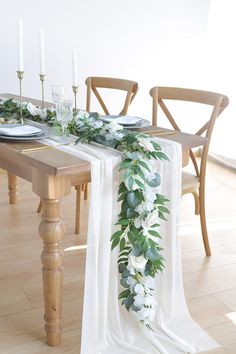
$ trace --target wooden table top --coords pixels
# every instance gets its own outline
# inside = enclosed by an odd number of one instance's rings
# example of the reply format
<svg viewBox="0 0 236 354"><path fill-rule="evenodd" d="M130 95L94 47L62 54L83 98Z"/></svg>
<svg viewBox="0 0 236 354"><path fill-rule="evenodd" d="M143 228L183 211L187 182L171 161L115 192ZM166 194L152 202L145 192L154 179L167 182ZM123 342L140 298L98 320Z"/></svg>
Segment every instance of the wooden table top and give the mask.
<svg viewBox="0 0 236 354"><path fill-rule="evenodd" d="M88 174L90 171L90 166L89 162L69 154L60 150L60 151L55 148L46 148L42 150L29 151L28 149L42 146L42 143L38 142L26 142L28 143L19 142L15 143L11 142L0 142L0 158L7 156L8 160L15 161L19 163L38 168L45 173L55 176L60 176L82 174ZM158 135L157 136L179 142L183 147L184 152L184 147L188 149L206 144L207 139L203 137L180 132L173 131L169 129L150 126L139 130L154 136L156 130L162 130L165 132L170 132L170 134ZM34 105L41 105L41 101L26 97L22 97L24 101L31 101ZM0 94L1 97L19 99L19 96L6 93L4 94ZM52 106L52 104L46 101L46 106Z"/></svg>

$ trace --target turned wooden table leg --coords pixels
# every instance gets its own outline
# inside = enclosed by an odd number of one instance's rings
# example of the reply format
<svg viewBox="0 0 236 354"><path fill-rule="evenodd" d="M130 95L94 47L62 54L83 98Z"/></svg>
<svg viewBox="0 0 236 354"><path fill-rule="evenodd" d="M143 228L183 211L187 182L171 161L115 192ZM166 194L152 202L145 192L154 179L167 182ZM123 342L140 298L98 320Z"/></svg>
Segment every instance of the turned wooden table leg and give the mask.
<svg viewBox="0 0 236 354"><path fill-rule="evenodd" d="M64 225L60 217L60 200L56 199L43 199L44 206L43 210L42 219L39 229L40 235L44 242L44 247L41 258L43 266L42 270L44 294L45 312L45 329L47 337L47 344L51 346L55 346L59 345L61 341L62 321L62 297L63 275L62 260L63 262L63 253L61 247L61 242L64 235Z"/></svg>
<svg viewBox="0 0 236 354"><path fill-rule="evenodd" d="M9 199L9 203L12 204L16 204L17 202L18 193L17 178L16 176L8 172L8 181Z"/></svg>

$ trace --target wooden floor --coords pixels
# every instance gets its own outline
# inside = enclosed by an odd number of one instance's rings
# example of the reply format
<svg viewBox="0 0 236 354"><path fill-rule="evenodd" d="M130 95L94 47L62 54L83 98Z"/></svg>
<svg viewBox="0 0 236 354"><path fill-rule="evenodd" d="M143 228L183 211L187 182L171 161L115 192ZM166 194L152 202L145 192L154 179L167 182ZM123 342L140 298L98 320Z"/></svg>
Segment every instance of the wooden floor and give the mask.
<svg viewBox="0 0 236 354"><path fill-rule="evenodd" d="M37 229L40 219L36 212L38 198L32 193L30 183L19 181L20 197L20 204L12 206L8 205L8 194L5 174L0 174L0 284L0 353L8 354L79 353L80 342L84 271L85 251L79 247L85 243L86 225L82 229L82 236L77 236L73 233L74 229L74 214L75 193L64 199L63 206L63 214L67 229L63 246L65 250L65 271L64 304L63 310L64 320L63 343L59 348L52 348L45 345L43 325L43 308L40 255L42 246ZM186 196L182 199L181 224L179 231L182 240L183 252L183 266L185 291L189 308L194 319L203 327L221 344L222 348L213 352L231 354L236 353L236 209L235 205L236 195L236 173L209 162L207 180L207 203L208 226L213 254L209 259L205 257L202 244L198 217L193 214L193 201L191 196ZM87 202L83 202L84 211L83 220L87 218Z"/></svg>

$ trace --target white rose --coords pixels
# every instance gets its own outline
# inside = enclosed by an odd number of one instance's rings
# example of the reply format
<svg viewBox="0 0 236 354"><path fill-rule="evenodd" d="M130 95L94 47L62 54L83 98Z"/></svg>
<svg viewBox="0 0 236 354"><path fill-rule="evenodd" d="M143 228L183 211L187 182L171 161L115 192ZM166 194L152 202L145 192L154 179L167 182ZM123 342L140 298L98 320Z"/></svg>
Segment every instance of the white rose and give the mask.
<svg viewBox="0 0 236 354"><path fill-rule="evenodd" d="M148 138L142 138L138 139L138 142L141 147L146 151L151 151L149 152L155 151L155 149L150 141L150 139Z"/></svg>
<svg viewBox="0 0 236 354"><path fill-rule="evenodd" d="M145 294L145 290L143 285L141 284L136 284L134 288L135 293L139 295L144 296Z"/></svg>
<svg viewBox="0 0 236 354"><path fill-rule="evenodd" d="M143 306L145 303L145 297L144 297L140 295L136 295L134 298L134 306L139 307Z"/></svg>
<svg viewBox="0 0 236 354"><path fill-rule="evenodd" d="M142 255L138 257L136 257L132 255L129 256L128 267L130 266L134 268L135 270L139 272L139 271L143 271L146 265L147 261L147 259Z"/></svg>

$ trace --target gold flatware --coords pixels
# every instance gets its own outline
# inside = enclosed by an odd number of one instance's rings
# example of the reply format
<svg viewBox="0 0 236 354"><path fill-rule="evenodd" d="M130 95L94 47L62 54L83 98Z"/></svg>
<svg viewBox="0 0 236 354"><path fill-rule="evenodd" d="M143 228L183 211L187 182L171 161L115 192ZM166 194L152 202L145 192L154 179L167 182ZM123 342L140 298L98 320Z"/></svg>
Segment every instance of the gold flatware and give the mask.
<svg viewBox="0 0 236 354"><path fill-rule="evenodd" d="M69 144L65 143L67 144L64 143L60 143L62 144L51 145L53 146L50 145L38 146L39 147L25 148L19 150L24 153L27 152L32 152L37 151L50 149L55 148L58 146L64 146Z"/></svg>

